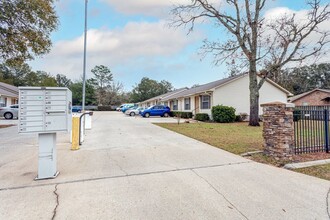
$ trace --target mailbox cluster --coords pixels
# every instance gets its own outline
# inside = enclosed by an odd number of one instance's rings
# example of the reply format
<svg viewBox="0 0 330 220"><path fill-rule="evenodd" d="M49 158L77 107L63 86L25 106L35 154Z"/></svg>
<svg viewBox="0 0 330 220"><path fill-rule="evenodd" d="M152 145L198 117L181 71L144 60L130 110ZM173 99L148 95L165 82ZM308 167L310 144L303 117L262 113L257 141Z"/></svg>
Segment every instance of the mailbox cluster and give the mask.
<svg viewBox="0 0 330 220"><path fill-rule="evenodd" d="M38 87L19 87L19 133L50 133L60 131L69 131L71 128L71 104L72 96L71 91L66 88Z"/></svg>
<svg viewBox="0 0 330 220"><path fill-rule="evenodd" d="M43 179L54 178L58 175L56 159L57 161L56 142L56 132L63 131L71 132L72 118L72 94L70 90L66 88L52 87L19 87L19 133L38 133L39 146L38 161L38 175L36 179Z"/></svg>

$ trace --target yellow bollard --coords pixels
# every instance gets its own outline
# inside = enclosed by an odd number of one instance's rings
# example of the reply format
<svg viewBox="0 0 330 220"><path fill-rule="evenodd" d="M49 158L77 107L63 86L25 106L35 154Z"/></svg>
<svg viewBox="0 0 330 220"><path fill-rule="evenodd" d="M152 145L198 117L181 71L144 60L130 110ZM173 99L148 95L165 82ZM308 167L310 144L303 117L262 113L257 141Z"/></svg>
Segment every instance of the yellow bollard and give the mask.
<svg viewBox="0 0 330 220"><path fill-rule="evenodd" d="M72 117L72 145L71 150L79 150L80 146L79 148L79 139L80 125L79 127L80 123L80 118L78 117Z"/></svg>

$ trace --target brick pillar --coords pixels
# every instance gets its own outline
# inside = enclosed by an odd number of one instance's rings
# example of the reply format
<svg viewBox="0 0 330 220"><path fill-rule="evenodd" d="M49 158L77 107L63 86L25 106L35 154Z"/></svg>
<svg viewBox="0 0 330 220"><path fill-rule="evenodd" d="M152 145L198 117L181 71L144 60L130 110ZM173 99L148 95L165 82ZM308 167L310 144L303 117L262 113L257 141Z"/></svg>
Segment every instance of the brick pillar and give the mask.
<svg viewBox="0 0 330 220"><path fill-rule="evenodd" d="M277 159L287 159L291 160L292 158L294 142L294 134L293 113L293 109L294 105L290 103L273 102L269 103L262 104L264 114L263 117L263 128L264 148L266 153L272 155Z"/></svg>

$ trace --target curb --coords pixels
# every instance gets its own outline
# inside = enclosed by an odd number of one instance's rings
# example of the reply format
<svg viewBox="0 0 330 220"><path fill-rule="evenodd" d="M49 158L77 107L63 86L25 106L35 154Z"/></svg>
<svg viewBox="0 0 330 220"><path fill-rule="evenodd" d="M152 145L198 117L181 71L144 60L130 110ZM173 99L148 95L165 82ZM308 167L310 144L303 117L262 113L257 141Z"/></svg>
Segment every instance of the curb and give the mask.
<svg viewBox="0 0 330 220"><path fill-rule="evenodd" d="M284 167L286 169L296 169L308 167L319 165L323 165L328 164L330 163L330 159L326 159L324 160L320 160L312 161L297 163L286 164Z"/></svg>

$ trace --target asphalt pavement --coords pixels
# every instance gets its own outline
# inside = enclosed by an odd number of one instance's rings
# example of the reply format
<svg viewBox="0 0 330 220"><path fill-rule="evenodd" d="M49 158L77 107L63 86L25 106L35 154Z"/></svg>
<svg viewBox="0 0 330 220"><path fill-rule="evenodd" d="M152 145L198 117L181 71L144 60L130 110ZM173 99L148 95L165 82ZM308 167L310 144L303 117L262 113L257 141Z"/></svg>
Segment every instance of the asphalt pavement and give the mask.
<svg viewBox="0 0 330 220"><path fill-rule="evenodd" d="M85 141L78 151L70 151L69 135L65 133L57 133L58 168L60 175L55 179L38 181L34 181L37 171L37 135L17 135L17 126L0 129L0 219L167 219L318 219L329 219L329 197L330 182L291 171L254 162L157 126L151 122L177 122L170 118L150 118L130 117L117 112L95 112L93 119L93 129L86 132ZM5 123L0 119L0 124Z"/></svg>

